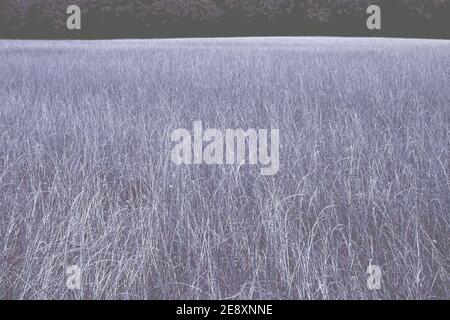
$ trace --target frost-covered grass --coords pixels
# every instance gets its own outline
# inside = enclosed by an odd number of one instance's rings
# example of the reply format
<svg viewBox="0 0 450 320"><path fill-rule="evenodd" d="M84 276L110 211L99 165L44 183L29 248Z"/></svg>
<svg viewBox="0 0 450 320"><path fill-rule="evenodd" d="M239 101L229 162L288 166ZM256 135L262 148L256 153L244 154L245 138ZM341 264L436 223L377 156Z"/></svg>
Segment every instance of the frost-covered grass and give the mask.
<svg viewBox="0 0 450 320"><path fill-rule="evenodd" d="M268 298L291 299L411 299L450 298L450 41L419 40L304 38L219 39L98 41L0 41L0 299L134 299L223 298L249 299ZM261 176L257 166L176 166L170 162L170 134L174 128L190 128L196 119L213 128L279 128L281 137L280 170L276 176ZM73 292L66 288L66 267L77 263L83 270L83 290ZM367 290L368 264L380 265L383 273L382 290Z"/></svg>

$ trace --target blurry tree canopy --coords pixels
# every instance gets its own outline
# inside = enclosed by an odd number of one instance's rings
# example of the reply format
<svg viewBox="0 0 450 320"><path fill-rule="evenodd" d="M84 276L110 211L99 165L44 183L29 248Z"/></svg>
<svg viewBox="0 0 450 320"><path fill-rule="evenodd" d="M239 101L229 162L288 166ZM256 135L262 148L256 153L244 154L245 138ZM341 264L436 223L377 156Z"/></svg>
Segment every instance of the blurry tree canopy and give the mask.
<svg viewBox="0 0 450 320"><path fill-rule="evenodd" d="M366 8L373 3L382 7L383 26L378 35L433 36L447 35L449 31L450 11L450 0L267 0L84 0L0 0L0 36L15 37L65 37L88 38L121 37L196 36L232 35L300 35L304 34L357 35L371 34L365 29ZM75 31L66 29L67 6L77 4L82 9L82 31Z"/></svg>

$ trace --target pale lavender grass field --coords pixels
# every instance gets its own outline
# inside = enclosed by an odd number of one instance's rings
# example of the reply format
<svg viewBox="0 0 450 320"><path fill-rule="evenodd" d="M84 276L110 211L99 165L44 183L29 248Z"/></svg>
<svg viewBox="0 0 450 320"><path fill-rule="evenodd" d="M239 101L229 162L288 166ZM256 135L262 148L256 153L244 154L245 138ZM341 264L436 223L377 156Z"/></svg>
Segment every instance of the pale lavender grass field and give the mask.
<svg viewBox="0 0 450 320"><path fill-rule="evenodd" d="M429 40L308 38L266 38L258 39L215 39L100 41L0 41L0 299L204 299L221 298L254 299L450 299L450 41ZM257 166L176 166L170 162L170 134L175 127L191 128L196 119L213 128L279 128L281 136L280 170L276 176L261 176ZM77 264L82 268L82 290L70 291L66 286L66 267ZM382 290L369 290L366 285L368 264L380 265L383 273Z"/></svg>

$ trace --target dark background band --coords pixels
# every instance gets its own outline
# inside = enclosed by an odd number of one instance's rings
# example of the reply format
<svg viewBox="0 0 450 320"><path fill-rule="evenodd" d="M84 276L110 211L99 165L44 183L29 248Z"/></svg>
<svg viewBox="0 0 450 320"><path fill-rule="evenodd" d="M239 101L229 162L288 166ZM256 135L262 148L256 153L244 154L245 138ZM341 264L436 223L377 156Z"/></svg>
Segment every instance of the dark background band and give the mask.
<svg viewBox="0 0 450 320"><path fill-rule="evenodd" d="M38 0L1 0L0 5L0 38L52 38L71 39L184 37L245 36L372 36L438 38L450 38L450 0L274 0L142 0L138 1L124 0ZM367 7L374 4L380 6L382 15L382 30L370 30L366 27ZM67 10L68 5L78 5L82 12L82 30L68 30L66 26Z"/></svg>

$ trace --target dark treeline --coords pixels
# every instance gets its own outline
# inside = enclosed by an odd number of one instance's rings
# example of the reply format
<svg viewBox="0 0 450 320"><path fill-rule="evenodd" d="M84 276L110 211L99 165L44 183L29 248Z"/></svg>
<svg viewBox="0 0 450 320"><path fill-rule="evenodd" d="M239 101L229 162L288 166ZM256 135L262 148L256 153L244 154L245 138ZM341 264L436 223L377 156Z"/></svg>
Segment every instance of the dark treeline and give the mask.
<svg viewBox="0 0 450 320"><path fill-rule="evenodd" d="M162 37L199 36L242 36L287 35L388 36L450 38L450 0L217 0L28 0L0 0L0 37L15 38L83 38ZM371 4L378 4L382 10L382 30L367 30L366 25L366 8ZM82 30L78 31L66 29L67 6L77 4L82 10Z"/></svg>

